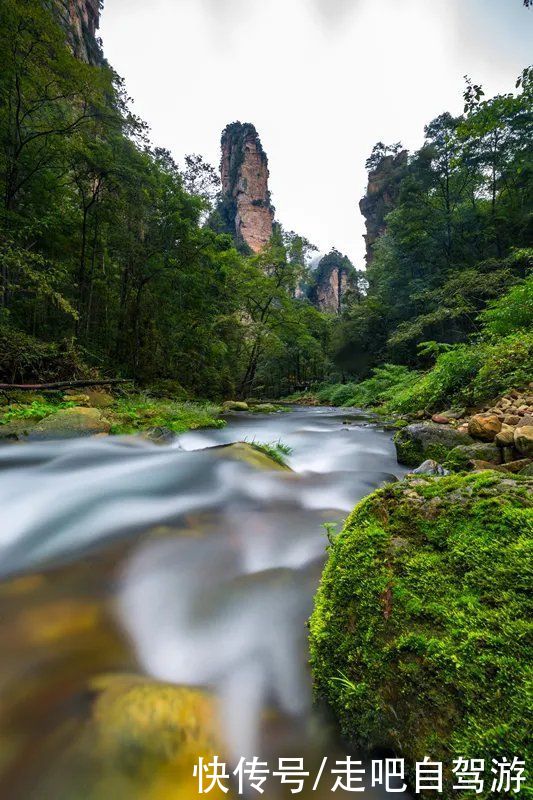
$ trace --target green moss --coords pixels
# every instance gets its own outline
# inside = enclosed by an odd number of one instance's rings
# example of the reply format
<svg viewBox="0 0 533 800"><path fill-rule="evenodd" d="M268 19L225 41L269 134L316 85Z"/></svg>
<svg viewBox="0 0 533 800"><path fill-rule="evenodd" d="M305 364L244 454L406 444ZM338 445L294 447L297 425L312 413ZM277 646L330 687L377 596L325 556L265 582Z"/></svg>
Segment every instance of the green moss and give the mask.
<svg viewBox="0 0 533 800"><path fill-rule="evenodd" d="M427 754L450 765L455 756L490 759L508 753L522 757L527 756L528 681L531 677L532 650L531 643L531 549L533 529L532 480L504 478L493 472L436 479L412 479L386 487L358 505L332 546L311 621L311 654L317 693L330 703L346 736L361 748L392 747L412 765ZM454 797L450 783L444 797Z"/></svg>
<svg viewBox="0 0 533 800"><path fill-rule="evenodd" d="M127 434L134 433L152 428L167 428L177 433L181 433L191 429L206 428L224 428L225 422L217 417L220 411L219 407L209 404L186 402L179 402L168 400L156 400L142 395L119 399L113 408L106 412L106 416L112 421L111 434Z"/></svg>
<svg viewBox="0 0 533 800"><path fill-rule="evenodd" d="M21 420L28 420L34 422L38 422L56 412L63 409L74 407L77 403L68 401L66 402L61 401L55 402L43 398L39 398L28 403L20 402L7 405L2 407L0 415L0 426Z"/></svg>
<svg viewBox="0 0 533 800"><path fill-rule="evenodd" d="M441 463L446 460L450 452L450 448L439 442L429 442L423 446L421 442L411 439L406 435L402 435L405 428L403 425L398 433L394 438L394 442L396 447L398 462L407 466L418 467L424 460L431 459Z"/></svg>

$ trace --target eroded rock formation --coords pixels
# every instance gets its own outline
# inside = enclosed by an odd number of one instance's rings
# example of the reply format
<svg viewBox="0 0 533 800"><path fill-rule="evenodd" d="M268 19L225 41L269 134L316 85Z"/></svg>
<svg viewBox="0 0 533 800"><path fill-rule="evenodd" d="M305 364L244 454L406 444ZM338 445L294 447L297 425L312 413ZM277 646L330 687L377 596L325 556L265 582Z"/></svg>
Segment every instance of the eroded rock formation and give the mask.
<svg viewBox="0 0 533 800"><path fill-rule="evenodd" d="M228 228L235 237L238 244L245 245L254 253L258 253L269 243L273 229L274 211L271 202L268 184L269 175L267 155L264 151L256 129L252 124L236 122L226 127L222 135L222 155L221 168L222 196L221 213Z"/></svg>
<svg viewBox="0 0 533 800"><path fill-rule="evenodd" d="M100 44L97 38L97 31L99 26L102 4L101 0L53 0L61 21L67 33L68 41L75 55L81 60L94 65L101 63L103 56Z"/></svg>
<svg viewBox="0 0 533 800"><path fill-rule="evenodd" d="M343 308L347 292L357 290L357 277L355 269L349 259L334 249L332 252L322 258L316 270L314 277L314 283L311 290L310 299L319 310L329 313L340 314Z"/></svg>
<svg viewBox="0 0 533 800"><path fill-rule="evenodd" d="M360 210L365 219L366 225L366 260L368 266L371 262L373 257L373 248L377 240L385 231L385 217L394 207L399 195L399 187L408 159L408 153L405 149L394 155L385 155L373 170L369 171L369 181L366 195L360 202Z"/></svg>

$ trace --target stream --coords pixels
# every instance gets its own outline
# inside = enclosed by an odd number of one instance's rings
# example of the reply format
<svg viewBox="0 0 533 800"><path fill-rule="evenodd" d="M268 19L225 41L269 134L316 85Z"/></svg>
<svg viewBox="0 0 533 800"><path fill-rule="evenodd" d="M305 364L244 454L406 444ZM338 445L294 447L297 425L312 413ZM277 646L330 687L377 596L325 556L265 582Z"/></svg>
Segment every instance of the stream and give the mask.
<svg viewBox="0 0 533 800"><path fill-rule="evenodd" d="M2 624L0 663L0 798L23 800L168 800L198 797L197 782L192 779L191 758L216 751L233 768L241 758L258 756L274 770L280 757L302 757L311 776L303 797L332 797L331 774L312 792L313 779L326 755L330 763L347 755L325 710L313 708L305 629L329 544L323 523L342 523L357 501L406 471L397 464L391 436L358 410L296 407L287 412L267 415L232 413L224 429L189 432L163 447L137 438L100 438L7 445L0 448L0 617ZM160 710L161 700L137 715L137 698L162 685L191 723L191 733L175 748L168 705ZM245 447L222 447L237 442L275 443L280 440L292 449L286 460L290 470L263 470ZM291 787L277 780L266 783L265 798L291 797ZM213 705L220 723L216 734L210 717L204 742L202 721ZM229 795L211 792L211 797L238 797L238 783L232 778ZM139 742L136 726L159 732ZM367 787L369 797L385 797L384 790ZM195 690L179 695L175 686Z"/></svg>

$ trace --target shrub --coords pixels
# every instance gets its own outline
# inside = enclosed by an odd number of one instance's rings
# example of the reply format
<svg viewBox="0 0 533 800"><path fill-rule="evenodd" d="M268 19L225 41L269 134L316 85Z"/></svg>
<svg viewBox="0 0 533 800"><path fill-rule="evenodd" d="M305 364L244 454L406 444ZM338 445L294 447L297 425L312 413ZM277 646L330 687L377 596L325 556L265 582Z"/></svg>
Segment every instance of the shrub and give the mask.
<svg viewBox="0 0 533 800"><path fill-rule="evenodd" d="M486 334L494 336L505 336L520 330L529 331L533 330L533 276L529 276L526 280L515 286L505 295L492 303L480 315L480 319L483 323Z"/></svg>

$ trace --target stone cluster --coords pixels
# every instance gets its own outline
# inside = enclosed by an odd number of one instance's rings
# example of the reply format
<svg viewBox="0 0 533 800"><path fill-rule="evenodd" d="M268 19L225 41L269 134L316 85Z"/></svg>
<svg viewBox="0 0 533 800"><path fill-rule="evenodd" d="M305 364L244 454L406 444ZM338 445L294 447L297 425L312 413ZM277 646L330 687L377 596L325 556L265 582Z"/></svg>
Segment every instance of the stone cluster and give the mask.
<svg viewBox="0 0 533 800"><path fill-rule="evenodd" d="M400 462L412 466L418 466L423 459L433 459L452 470L489 470L526 475L533 475L533 382L525 391L512 390L493 404L485 407L475 413L468 415L465 410L457 412L447 411L432 415L431 420L408 425L397 434L395 441Z"/></svg>

